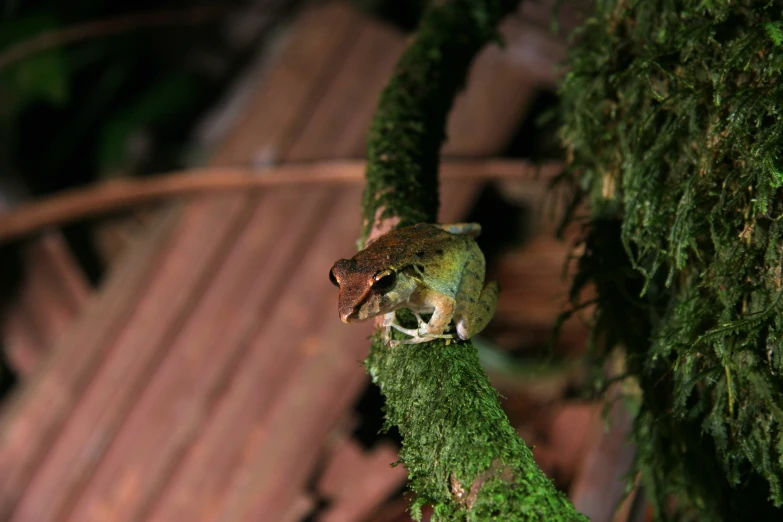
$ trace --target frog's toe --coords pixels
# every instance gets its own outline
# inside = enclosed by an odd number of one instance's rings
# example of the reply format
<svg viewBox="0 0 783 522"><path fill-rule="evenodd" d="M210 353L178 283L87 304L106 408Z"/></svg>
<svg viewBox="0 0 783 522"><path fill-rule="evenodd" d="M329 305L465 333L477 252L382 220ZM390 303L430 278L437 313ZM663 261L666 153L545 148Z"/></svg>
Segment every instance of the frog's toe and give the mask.
<svg viewBox="0 0 783 522"><path fill-rule="evenodd" d="M425 336L416 336L409 339L394 341L392 343L399 344L416 344L433 341L437 339L450 339L454 338L450 335L429 335Z"/></svg>
<svg viewBox="0 0 783 522"><path fill-rule="evenodd" d="M411 329L405 328L398 324L394 323L386 325L408 335L412 337L419 337L419 330L414 328Z"/></svg>
<svg viewBox="0 0 783 522"><path fill-rule="evenodd" d="M391 341L392 346L400 345L417 344L428 341L426 338L416 337L411 337L413 338L402 340L397 340Z"/></svg>
<svg viewBox="0 0 783 522"><path fill-rule="evenodd" d="M428 337L443 338L444 336L442 335L447 328L434 328L427 323L424 323L419 326L418 335L424 337ZM444 337L451 337L451 335L447 335Z"/></svg>
<svg viewBox="0 0 783 522"><path fill-rule="evenodd" d="M434 332L432 331L424 325L424 327L420 328L417 337L421 338L425 341L429 341L437 339L452 339L453 335L448 333L438 332Z"/></svg>
<svg viewBox="0 0 783 522"><path fill-rule="evenodd" d="M471 332L469 332L464 323L460 322L457 326L457 333L460 339L464 340L468 340L471 336Z"/></svg>
<svg viewBox="0 0 783 522"><path fill-rule="evenodd" d="M402 340L389 340L390 346L404 345L411 344L416 344L433 341L437 339L453 339L453 335L443 334L432 334L420 335L419 332L408 333L407 331L400 329L405 333L411 336L411 338Z"/></svg>

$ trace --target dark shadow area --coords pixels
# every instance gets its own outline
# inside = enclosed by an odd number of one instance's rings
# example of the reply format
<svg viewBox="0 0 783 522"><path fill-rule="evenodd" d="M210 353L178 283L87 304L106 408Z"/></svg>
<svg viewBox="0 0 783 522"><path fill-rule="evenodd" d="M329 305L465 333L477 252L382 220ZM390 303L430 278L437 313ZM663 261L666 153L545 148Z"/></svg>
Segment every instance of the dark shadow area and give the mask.
<svg viewBox="0 0 783 522"><path fill-rule="evenodd" d="M558 100L556 93L546 90L542 90L537 92L530 105L531 109L526 118L522 120L507 144L503 156L511 158L523 158L535 161L563 159L563 151L558 140L557 133L560 123L556 115Z"/></svg>
<svg viewBox="0 0 783 522"><path fill-rule="evenodd" d="M424 10L429 0L354 0L355 4L365 11L382 20L393 25L406 32L411 32L415 29Z"/></svg>
<svg viewBox="0 0 783 522"><path fill-rule="evenodd" d="M23 270L19 254L19 241L4 245L0 244L0 319L2 319L7 305L14 299L21 281ZM0 343L0 405L16 384L19 379L8 361L4 346Z"/></svg>
<svg viewBox="0 0 783 522"><path fill-rule="evenodd" d="M527 205L507 199L494 184L489 183L484 186L475 202L473 207L466 217L464 221L481 223L482 229L481 235L477 238L477 242L481 248L486 258L488 272L490 272L494 262L503 251L523 245L530 237L531 229L532 209Z"/></svg>
<svg viewBox="0 0 783 522"><path fill-rule="evenodd" d="M7 396L15 387L18 381L18 377L11 367L5 353L4 346L0 345L0 405Z"/></svg>
<svg viewBox="0 0 783 522"><path fill-rule="evenodd" d="M317 499L315 504L309 514L302 518L300 522L315 522L320 520L322 513L331 506L332 503L329 499L321 497L316 497ZM309 490L314 492L314 488Z"/></svg>
<svg viewBox="0 0 783 522"><path fill-rule="evenodd" d="M389 440L399 447L402 442L402 438L396 426L392 426L388 431L382 432L385 417L383 411L385 399L376 385L369 383L354 406L354 410L358 419L358 423L352 435L365 449L370 449L381 440Z"/></svg>

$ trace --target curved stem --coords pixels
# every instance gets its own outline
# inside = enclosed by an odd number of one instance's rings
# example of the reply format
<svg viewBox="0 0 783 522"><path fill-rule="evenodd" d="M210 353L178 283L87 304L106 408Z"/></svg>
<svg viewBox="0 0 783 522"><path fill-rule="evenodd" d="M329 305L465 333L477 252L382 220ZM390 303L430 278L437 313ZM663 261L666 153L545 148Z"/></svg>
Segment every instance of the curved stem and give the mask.
<svg viewBox="0 0 783 522"><path fill-rule="evenodd" d="M364 182L365 161L342 160L307 163L291 163L261 168L225 167L196 168L143 178L120 178L89 186L64 191L24 204L12 210L0 212L0 244L38 231L44 228L63 225L78 220L168 198L230 190L247 190L286 185L329 183L334 184L358 184ZM488 159L484 160L458 160L444 164L443 179L553 179L562 169L561 162L550 162L537 166L529 162L516 160Z"/></svg>
<svg viewBox="0 0 783 522"><path fill-rule="evenodd" d="M207 6L190 7L183 9L169 9L125 15L97 20L42 33L31 38L10 46L0 54L0 71L20 61L45 50L81 41L113 35L148 27L172 25L191 25L214 21L216 15L225 14L229 9L225 6Z"/></svg>

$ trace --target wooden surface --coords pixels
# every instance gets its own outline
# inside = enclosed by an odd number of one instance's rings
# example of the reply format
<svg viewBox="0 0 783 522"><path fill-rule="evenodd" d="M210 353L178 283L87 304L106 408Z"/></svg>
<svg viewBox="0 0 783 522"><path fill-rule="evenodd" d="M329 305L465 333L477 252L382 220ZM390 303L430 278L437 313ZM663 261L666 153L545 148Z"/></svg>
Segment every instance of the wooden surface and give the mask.
<svg viewBox="0 0 783 522"><path fill-rule="evenodd" d="M167 208L149 232L136 239L118 259L104 285L86 301L72 326L59 336L41 364L30 364L30 377L0 413L0 520L39 522L51 521L300 520L324 499L331 502L318 516L324 521L362 521L405 482L405 469L387 467L397 457L388 445L364 450L349 436L354 404L368 381L360 362L365 357L370 324L347 326L337 321L334 292L325 275L335 259L352 255L358 233L360 188L299 187L268 189L261 193L208 196ZM212 165L363 157L365 137L377 98L405 44L404 36L338 2L301 13L281 41L277 55L210 159ZM529 59L490 48L481 55L451 118L444 154L458 158L500 154L529 107L537 89L551 81L548 73L532 74L539 66ZM443 183L441 222L462 219L481 188L475 183ZM516 20L504 27L510 46L531 41L530 21Z"/></svg>
<svg viewBox="0 0 783 522"><path fill-rule="evenodd" d="M0 326L3 348L12 367L23 379L32 374L51 346L79 314L91 290L89 283L73 257L62 235L55 231L48 231L38 238L27 242L22 248L22 262L26 270L16 300L5 307L8 311L3 317Z"/></svg>

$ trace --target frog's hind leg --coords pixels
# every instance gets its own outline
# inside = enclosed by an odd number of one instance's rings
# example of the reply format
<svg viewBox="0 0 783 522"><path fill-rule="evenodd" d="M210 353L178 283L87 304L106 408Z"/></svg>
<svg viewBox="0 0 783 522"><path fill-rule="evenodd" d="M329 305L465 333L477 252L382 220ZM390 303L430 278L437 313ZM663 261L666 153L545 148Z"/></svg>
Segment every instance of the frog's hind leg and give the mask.
<svg viewBox="0 0 783 522"><path fill-rule="evenodd" d="M457 307L454 316L459 338L465 340L483 330L494 314L499 293L499 286L495 281L484 285L485 269L485 260L483 254L477 244L473 243L470 247L472 251L464 267L456 297Z"/></svg>
<svg viewBox="0 0 783 522"><path fill-rule="evenodd" d="M466 340L482 331L493 317L495 312L499 295L500 287L498 281L493 281L488 283L482 290L472 314L464 314L459 317L457 324L457 332L460 339Z"/></svg>

